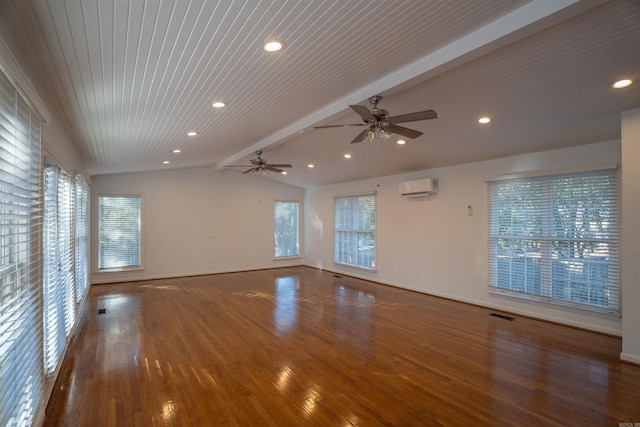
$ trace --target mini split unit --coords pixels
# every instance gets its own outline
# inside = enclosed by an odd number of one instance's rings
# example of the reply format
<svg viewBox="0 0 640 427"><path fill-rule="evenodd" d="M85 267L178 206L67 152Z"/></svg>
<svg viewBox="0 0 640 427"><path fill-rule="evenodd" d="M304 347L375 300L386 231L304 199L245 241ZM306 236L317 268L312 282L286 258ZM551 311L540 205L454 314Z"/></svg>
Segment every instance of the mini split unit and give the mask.
<svg viewBox="0 0 640 427"><path fill-rule="evenodd" d="M409 181L399 182L398 187L401 194L406 197L421 197L437 193L438 191L437 179L431 178L427 178L423 179Z"/></svg>

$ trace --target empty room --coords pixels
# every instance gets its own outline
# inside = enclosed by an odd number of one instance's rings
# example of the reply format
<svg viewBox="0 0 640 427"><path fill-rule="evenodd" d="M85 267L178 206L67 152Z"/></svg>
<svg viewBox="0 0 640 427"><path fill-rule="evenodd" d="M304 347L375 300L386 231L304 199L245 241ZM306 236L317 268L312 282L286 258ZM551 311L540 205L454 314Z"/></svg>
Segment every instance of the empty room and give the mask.
<svg viewBox="0 0 640 427"><path fill-rule="evenodd" d="M0 426L587 426L640 426L640 2L633 0L253 0L0 0Z"/></svg>

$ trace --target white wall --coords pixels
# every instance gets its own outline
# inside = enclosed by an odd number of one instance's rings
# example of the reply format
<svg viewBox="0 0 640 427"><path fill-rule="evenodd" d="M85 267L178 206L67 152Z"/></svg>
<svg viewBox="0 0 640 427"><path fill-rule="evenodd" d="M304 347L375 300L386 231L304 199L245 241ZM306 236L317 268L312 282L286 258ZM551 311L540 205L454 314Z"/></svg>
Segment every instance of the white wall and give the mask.
<svg viewBox="0 0 640 427"><path fill-rule="evenodd" d="M622 112L622 152L623 156L622 179L622 213L621 266L623 325L623 344L620 359L640 364L640 250L639 246L640 238L640 109Z"/></svg>
<svg viewBox="0 0 640 427"><path fill-rule="evenodd" d="M274 200L299 200L302 208L304 190L257 177L229 172L215 172L206 168L98 176L92 177L91 197L93 214L91 227L92 261L92 283L105 283L119 281L184 276L253 269L280 267L302 264L302 258L273 260ZM97 197L98 193L117 194L143 194L143 270L118 273L97 273Z"/></svg>
<svg viewBox="0 0 640 427"><path fill-rule="evenodd" d="M84 162L79 153L75 145L60 125L58 120L54 118L50 124L43 127L42 130L43 154L54 159L56 163L69 173L72 177L77 173L81 173L88 182L92 182L84 167Z"/></svg>
<svg viewBox="0 0 640 427"><path fill-rule="evenodd" d="M622 334L620 320L596 315L586 315L578 311L560 309L489 294L487 286L487 178L525 171L548 171L609 163L620 163L620 141L602 143L480 162L316 188L307 190L305 198L305 264L312 266L431 294L618 335ZM377 188L377 273L333 264L333 195L372 190ZM399 195L397 182L434 176L439 182L439 193L426 198L410 199ZM468 216L467 205L473 206L473 216Z"/></svg>

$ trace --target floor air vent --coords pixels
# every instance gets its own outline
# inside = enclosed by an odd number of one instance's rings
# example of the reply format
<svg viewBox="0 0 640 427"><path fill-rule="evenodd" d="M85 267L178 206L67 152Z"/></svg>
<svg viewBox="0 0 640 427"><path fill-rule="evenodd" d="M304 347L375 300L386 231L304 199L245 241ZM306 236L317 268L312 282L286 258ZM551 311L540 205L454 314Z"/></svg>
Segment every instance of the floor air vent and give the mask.
<svg viewBox="0 0 640 427"><path fill-rule="evenodd" d="M342 276L335 274L332 276L335 278L342 278Z"/></svg>
<svg viewBox="0 0 640 427"><path fill-rule="evenodd" d="M100 308L102 309L98 309L98 315L103 314L107 313L106 312L106 308Z"/></svg>
<svg viewBox="0 0 640 427"><path fill-rule="evenodd" d="M511 321L516 320L514 319L516 318L505 315L496 313L490 313L490 317L491 316L497 317L502 319Z"/></svg>

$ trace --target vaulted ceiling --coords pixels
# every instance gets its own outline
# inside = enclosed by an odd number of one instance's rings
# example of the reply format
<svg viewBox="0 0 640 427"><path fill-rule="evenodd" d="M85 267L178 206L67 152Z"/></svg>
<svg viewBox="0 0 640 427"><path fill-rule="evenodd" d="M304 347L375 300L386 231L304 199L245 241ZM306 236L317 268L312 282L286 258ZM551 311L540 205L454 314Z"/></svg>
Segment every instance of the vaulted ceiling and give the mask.
<svg viewBox="0 0 640 427"><path fill-rule="evenodd" d="M37 75L43 97L68 129L92 175L206 166L219 173L241 173L243 168L224 169L225 164L247 164L259 148L268 162L293 164L287 175L274 174L246 179L268 179L308 187L615 139L620 137L620 111L640 107L640 2L635 0L576 0L554 1L501 0L482 2L475 0L274 0L268 1L146 0L1 0L0 5L0 34L19 48ZM361 122L348 104L367 105L371 95L383 95L380 105L394 115L429 109L437 110L439 119L402 124L425 134L400 146L395 138L367 143L349 144L362 128L313 129L318 125ZM263 42L274 37L285 42L284 50L270 53L263 50ZM626 76L636 82L626 89L612 89L611 83ZM214 110L213 101L224 100L228 106ZM482 126L477 119L488 115L493 122Z"/></svg>

